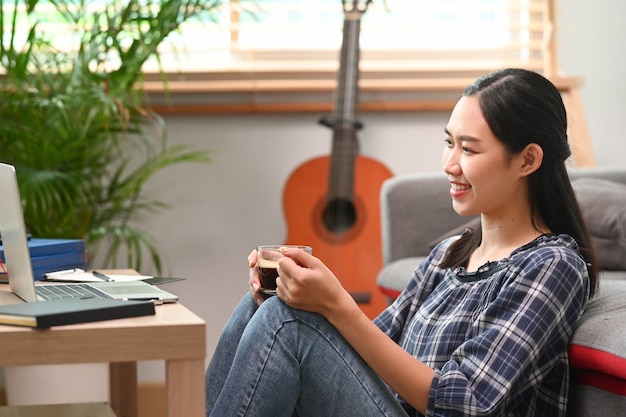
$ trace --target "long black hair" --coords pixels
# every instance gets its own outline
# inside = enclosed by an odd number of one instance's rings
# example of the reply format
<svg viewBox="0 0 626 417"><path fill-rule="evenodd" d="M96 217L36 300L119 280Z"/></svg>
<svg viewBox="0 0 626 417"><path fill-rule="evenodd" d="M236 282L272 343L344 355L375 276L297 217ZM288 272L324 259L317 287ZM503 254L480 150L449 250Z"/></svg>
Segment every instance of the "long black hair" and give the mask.
<svg viewBox="0 0 626 417"><path fill-rule="evenodd" d="M556 87L547 79L538 73L522 69L511 68L495 71L480 78L466 88L462 96L477 96L482 113L494 136L503 143L507 152L511 155L519 154L529 143L537 143L543 150L543 160L541 166L528 177L529 198L531 205L531 218L535 219L537 214L552 232L568 234L577 241L582 258L587 262L591 295L595 293L598 283L598 267L590 236L569 178L565 163L572 153L567 138L567 116L561 95ZM482 239L481 228L466 234L451 246L441 266L445 267L458 266L466 263L471 253L478 247Z"/></svg>

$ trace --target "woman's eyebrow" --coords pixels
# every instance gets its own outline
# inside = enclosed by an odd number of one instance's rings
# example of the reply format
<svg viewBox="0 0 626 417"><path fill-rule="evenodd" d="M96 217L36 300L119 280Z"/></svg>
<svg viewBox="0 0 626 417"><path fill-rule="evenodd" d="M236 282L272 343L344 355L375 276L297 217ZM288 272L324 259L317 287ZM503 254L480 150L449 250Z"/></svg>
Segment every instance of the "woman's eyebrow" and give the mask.
<svg viewBox="0 0 626 417"><path fill-rule="evenodd" d="M455 138L449 131L447 128L444 128L444 133L448 136L455 139L466 142L477 142L480 140L477 138L472 136L466 135L462 135L458 137Z"/></svg>

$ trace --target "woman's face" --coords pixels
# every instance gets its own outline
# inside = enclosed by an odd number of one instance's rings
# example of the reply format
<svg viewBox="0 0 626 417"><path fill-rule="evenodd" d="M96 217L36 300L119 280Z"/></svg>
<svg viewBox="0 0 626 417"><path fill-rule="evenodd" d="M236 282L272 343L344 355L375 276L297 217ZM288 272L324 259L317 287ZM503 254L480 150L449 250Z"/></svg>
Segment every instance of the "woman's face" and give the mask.
<svg viewBox="0 0 626 417"><path fill-rule="evenodd" d="M505 214L510 204L518 204L525 194L521 192L523 183L517 169L516 156L508 156L502 142L495 137L483 116L477 96L465 96L460 99L453 110L445 130L445 145L442 158L442 164L451 184L450 193L455 211L466 216L488 213L499 215Z"/></svg>

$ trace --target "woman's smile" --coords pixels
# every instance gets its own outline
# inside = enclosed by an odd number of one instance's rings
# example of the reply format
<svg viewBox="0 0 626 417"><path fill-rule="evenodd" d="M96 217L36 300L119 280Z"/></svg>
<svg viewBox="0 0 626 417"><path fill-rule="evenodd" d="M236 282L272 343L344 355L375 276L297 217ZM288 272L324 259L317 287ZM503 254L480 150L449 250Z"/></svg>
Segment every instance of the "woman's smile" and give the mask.
<svg viewBox="0 0 626 417"><path fill-rule="evenodd" d="M450 182L451 186L450 191L450 196L453 198L458 198L464 195L472 188L469 184L465 184L456 182Z"/></svg>

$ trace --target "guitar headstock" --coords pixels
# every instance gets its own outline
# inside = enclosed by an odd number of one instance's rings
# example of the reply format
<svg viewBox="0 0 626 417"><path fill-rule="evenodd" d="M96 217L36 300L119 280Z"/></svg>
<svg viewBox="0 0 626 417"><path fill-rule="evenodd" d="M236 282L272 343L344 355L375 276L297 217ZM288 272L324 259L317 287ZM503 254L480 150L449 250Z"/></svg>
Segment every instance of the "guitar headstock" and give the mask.
<svg viewBox="0 0 626 417"><path fill-rule="evenodd" d="M364 14L372 0L342 0L343 9L345 13L353 13Z"/></svg>

